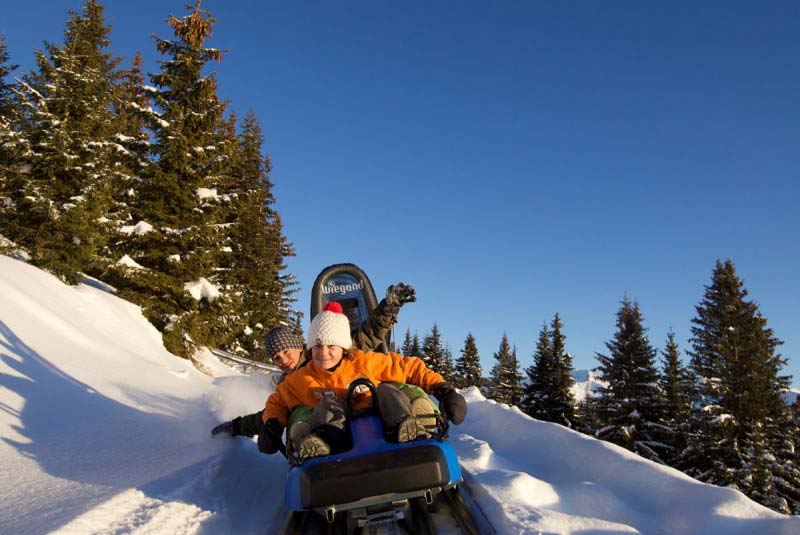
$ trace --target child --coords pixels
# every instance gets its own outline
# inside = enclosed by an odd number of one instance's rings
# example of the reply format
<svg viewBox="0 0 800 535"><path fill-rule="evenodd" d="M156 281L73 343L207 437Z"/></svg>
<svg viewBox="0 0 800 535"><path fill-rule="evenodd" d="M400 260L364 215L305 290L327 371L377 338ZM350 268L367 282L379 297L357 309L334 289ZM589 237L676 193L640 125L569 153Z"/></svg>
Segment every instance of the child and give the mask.
<svg viewBox="0 0 800 535"><path fill-rule="evenodd" d="M311 349L312 362L288 376L268 399L262 415L264 427L259 437L259 450L271 454L279 450L283 428L289 426L287 443L302 459L328 454L346 444L345 396L349 385L355 379L365 377L377 386L380 412L386 427L401 442L431 436L426 421L431 419L435 409L426 395L410 400L394 383L408 383L416 385L436 397L445 416L458 426L463 420L467 411L465 399L439 374L428 369L418 357L404 357L395 353L383 354L351 349L349 322L338 303L330 303L312 321L308 334L307 348ZM291 411L299 407L307 407L306 411ZM359 408L369 403L361 403Z"/></svg>
<svg viewBox="0 0 800 535"><path fill-rule="evenodd" d="M385 297L369 315L367 319L353 335L353 346L366 350L376 349L386 338L392 327L397 321L397 316L401 307L405 304L416 300L414 287L400 282L387 288ZM306 364L306 356L304 350L305 343L302 337L287 326L279 326L269 331L264 340L265 351L275 365L281 369L284 375L278 380L281 381L290 373ZM255 413L237 417L214 427L211 432L212 436L222 435L237 436L254 436L260 434L263 424L262 409ZM403 387L408 392L420 395L415 389Z"/></svg>

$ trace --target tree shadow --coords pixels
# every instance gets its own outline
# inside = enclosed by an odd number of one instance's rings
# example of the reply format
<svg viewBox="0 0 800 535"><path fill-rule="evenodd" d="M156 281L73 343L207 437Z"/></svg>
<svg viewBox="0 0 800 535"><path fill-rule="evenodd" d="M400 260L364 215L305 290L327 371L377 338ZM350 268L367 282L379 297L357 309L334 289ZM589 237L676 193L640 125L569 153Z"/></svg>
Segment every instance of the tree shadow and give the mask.
<svg viewBox="0 0 800 535"><path fill-rule="evenodd" d="M6 403L0 404L0 409L20 422L3 433L2 440L20 455L36 462L43 472L56 478L84 484L76 488L60 481L54 481L48 500L36 500L36 518L22 513L14 514L14 504L0 507L8 511L0 515L8 524L0 528L5 533L43 532L54 529L98 504L127 489L138 488L149 496L159 499L174 492L171 486L181 482L163 475L190 471L201 472L205 461L222 450L222 443L208 439L209 424L215 420L206 407L193 406L189 400L178 400L187 406L178 418L129 406L108 397L57 368L17 336L8 325L0 322L0 385L21 397L24 405L18 410ZM136 393L144 403L148 394Z"/></svg>

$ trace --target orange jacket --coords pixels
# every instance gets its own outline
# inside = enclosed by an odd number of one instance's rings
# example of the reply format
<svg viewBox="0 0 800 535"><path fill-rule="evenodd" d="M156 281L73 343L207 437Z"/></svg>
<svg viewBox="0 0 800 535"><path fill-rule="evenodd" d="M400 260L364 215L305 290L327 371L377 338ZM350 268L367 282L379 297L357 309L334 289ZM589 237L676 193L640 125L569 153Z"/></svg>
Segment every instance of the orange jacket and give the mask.
<svg viewBox="0 0 800 535"><path fill-rule="evenodd" d="M364 377L370 379L376 386L383 382L398 382L416 384L430 394L434 386L445 381L441 375L427 368L418 357L407 357L394 353L385 354L351 349L349 359L346 355L334 371L328 371L320 368L314 364L313 360L303 367L290 374L276 387L276 391L268 398L262 417L264 422L274 417L285 427L290 413L295 407L304 406L314 407L319 399L332 392L338 398L346 402L347 387L355 379ZM365 405L359 401L359 406Z"/></svg>

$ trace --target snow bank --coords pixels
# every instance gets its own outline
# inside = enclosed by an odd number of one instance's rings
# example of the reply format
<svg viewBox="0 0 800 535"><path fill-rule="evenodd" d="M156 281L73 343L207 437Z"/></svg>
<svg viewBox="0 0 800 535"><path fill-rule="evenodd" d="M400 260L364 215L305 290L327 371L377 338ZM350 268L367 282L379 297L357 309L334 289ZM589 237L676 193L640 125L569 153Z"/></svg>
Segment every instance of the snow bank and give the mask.
<svg viewBox="0 0 800 535"><path fill-rule="evenodd" d="M755 503L737 491L701 483L676 470L651 462L615 445L597 440L555 424L534 420L517 409L485 399L475 387L465 391L469 408L468 418L462 426L451 429L451 436L463 465L480 485L482 492L481 501L501 526L495 525L501 533L667 533L704 534L800 533L800 518L781 515Z"/></svg>
<svg viewBox="0 0 800 535"><path fill-rule="evenodd" d="M259 410L274 388L271 375L243 375L219 363L207 351L196 357L215 377L200 374L189 362L167 353L158 332L144 319L139 308L117 298L93 284L71 287L22 262L0 255L0 424L0 534L55 533L241 534L274 533L280 524L280 508L287 465L282 456L261 456L251 438L209 439L209 428L221 421ZM734 491L699 483L674 470L646 461L620 448L551 424L533 420L516 410L484 399L476 389L466 390L470 413L463 425L451 428L451 435L477 499L500 534L545 533L590 533L779 534L800 533L800 519L771 512ZM451 520L435 515L434 520L444 533L455 533Z"/></svg>
<svg viewBox="0 0 800 535"><path fill-rule="evenodd" d="M276 504L286 471L285 460L260 455L250 440L209 440L209 429L219 421L259 409L273 388L271 376L245 377L205 355L198 358L219 377L211 378L200 373L188 362L165 351L159 333L143 317L139 308L92 285L66 286L49 274L0 254L0 391L0 533L166 533L260 533L276 519L274 510L262 507L261 496Z"/></svg>

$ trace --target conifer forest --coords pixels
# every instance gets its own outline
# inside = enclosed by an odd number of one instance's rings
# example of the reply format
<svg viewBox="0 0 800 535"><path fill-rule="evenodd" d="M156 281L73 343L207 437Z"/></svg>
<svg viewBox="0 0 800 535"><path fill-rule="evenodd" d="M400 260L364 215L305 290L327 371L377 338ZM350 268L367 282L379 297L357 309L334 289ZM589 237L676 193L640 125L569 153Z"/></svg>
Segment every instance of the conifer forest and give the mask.
<svg viewBox="0 0 800 535"><path fill-rule="evenodd" d="M140 306L147 319L161 331L166 348L188 359L199 346L217 347L256 360L267 360L261 341L268 330L280 324L299 325L302 315L292 308L299 288L284 261L296 253L284 231L273 190L264 134L254 112L238 118L217 94L218 81L212 67L226 52L208 46L216 19L199 1L155 30L149 53L160 59L158 72L145 74L141 55L123 59L112 52L113 36L100 1L87 0L78 12L68 12L62 34L36 51L36 68L22 73L0 35L0 252L21 258L73 284L92 277L114 288L119 296ZM783 395L792 380L782 372L787 360L779 351L782 343L751 298L732 260L722 259L715 264L693 311L691 333L670 333L663 342L648 339L645 306L623 295L615 318L598 318L609 325L607 343L595 353L601 388L579 403L572 394L572 356L568 351L569 318L562 318L554 302L552 316L524 342L535 344L535 353L523 356L504 334L491 358L492 369L483 370L474 335L468 333L461 349L452 350L436 323L423 337L408 330L397 346L401 354L417 356L460 388L477 387L490 399L515 406L533 418L559 424L628 449L648 459L675 468L703 482L736 488L756 501L784 514L800 514L800 405L788 406ZM688 336L688 347L679 347L675 334Z"/></svg>

